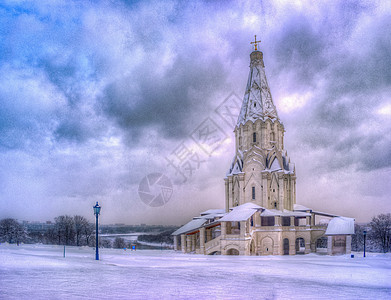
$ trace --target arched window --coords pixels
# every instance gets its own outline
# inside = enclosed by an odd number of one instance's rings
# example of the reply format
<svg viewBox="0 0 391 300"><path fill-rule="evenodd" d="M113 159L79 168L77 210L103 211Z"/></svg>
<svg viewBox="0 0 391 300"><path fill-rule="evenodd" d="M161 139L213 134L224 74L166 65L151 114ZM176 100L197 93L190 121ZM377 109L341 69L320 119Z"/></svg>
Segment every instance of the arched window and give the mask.
<svg viewBox="0 0 391 300"><path fill-rule="evenodd" d="M253 143L256 143L257 139L256 132L254 132L253 135Z"/></svg>
<svg viewBox="0 0 391 300"><path fill-rule="evenodd" d="M255 188L253 185L252 190L252 200L255 200Z"/></svg>
<svg viewBox="0 0 391 300"><path fill-rule="evenodd" d="M240 135L239 140L239 146L243 145L242 144L242 137Z"/></svg>
<svg viewBox="0 0 391 300"><path fill-rule="evenodd" d="M275 136L274 132L271 132L270 135L270 141L275 141Z"/></svg>

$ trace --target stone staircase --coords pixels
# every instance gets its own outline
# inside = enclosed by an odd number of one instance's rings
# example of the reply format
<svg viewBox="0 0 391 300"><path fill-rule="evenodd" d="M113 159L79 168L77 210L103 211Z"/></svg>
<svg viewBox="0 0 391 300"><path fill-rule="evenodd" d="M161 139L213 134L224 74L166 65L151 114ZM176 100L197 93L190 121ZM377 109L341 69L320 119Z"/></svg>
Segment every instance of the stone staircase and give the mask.
<svg viewBox="0 0 391 300"><path fill-rule="evenodd" d="M207 255L211 254L215 252L221 252L220 242L221 236L219 236L214 239L210 240L209 242L205 243L205 254Z"/></svg>

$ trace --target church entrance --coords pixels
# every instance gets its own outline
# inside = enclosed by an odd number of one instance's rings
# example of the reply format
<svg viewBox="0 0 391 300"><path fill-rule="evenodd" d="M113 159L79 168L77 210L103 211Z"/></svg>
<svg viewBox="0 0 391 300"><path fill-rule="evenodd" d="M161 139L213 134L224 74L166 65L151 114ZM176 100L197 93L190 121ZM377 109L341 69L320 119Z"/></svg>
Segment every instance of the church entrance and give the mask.
<svg viewBox="0 0 391 300"><path fill-rule="evenodd" d="M317 239L316 242L316 253L325 254L327 254L328 242L328 241L327 237L323 237Z"/></svg>
<svg viewBox="0 0 391 300"><path fill-rule="evenodd" d="M297 238L296 241L296 245L295 243L296 249L296 254L305 254L305 240L302 238Z"/></svg>
<svg viewBox="0 0 391 300"><path fill-rule="evenodd" d="M345 254L346 252L346 237L344 236L333 236L332 253L333 255L338 254Z"/></svg>
<svg viewBox="0 0 391 300"><path fill-rule="evenodd" d="M289 255L289 239L285 238L283 241L283 255Z"/></svg>
<svg viewBox="0 0 391 300"><path fill-rule="evenodd" d="M239 251L236 249L232 248L227 251L227 255L239 255Z"/></svg>

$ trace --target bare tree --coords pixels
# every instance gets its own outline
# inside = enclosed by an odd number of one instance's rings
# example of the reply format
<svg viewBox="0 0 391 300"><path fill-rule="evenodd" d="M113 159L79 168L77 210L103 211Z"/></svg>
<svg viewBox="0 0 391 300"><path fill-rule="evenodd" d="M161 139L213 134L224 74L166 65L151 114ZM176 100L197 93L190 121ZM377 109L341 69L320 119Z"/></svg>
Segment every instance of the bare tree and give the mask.
<svg viewBox="0 0 391 300"><path fill-rule="evenodd" d="M49 228L44 234L44 240L46 244L56 244L56 243L60 244L60 242L58 242L58 234L56 226L52 228Z"/></svg>
<svg viewBox="0 0 391 300"><path fill-rule="evenodd" d="M93 224L91 223L89 223L85 226L84 226L82 234L83 234L86 244L87 245L89 246L90 244L90 240L92 235L93 235L95 228Z"/></svg>
<svg viewBox="0 0 391 300"><path fill-rule="evenodd" d="M370 230L369 235L370 239L378 244L381 248L381 250L385 253L391 249L391 214L389 213L387 214L381 214L377 216L372 218L372 220L369 224Z"/></svg>
<svg viewBox="0 0 391 300"><path fill-rule="evenodd" d="M90 235L92 234L93 230L93 225L90 223L88 221L85 217L77 215L76 214L73 218L75 226L75 229L76 245L79 246L82 244L83 235L84 237L88 246L88 244Z"/></svg>
<svg viewBox="0 0 391 300"><path fill-rule="evenodd" d="M352 240L351 244L353 252L354 251L362 251L363 249L363 244L364 236L363 231L365 230L365 226L363 225L356 224L354 225L355 229L354 230L355 232L352 236Z"/></svg>
<svg viewBox="0 0 391 300"><path fill-rule="evenodd" d="M15 243L19 244L19 243L24 241L26 237L26 231L24 227L14 219L10 218L5 218L7 219L2 219L0 222L0 242L3 241L10 243Z"/></svg>
<svg viewBox="0 0 391 300"><path fill-rule="evenodd" d="M125 248L126 246L125 241L124 239L120 237L116 237L113 244L113 248L120 248L118 249Z"/></svg>
<svg viewBox="0 0 391 300"><path fill-rule="evenodd" d="M55 229L57 233L58 241L59 244L69 245L73 244L75 236L75 227L73 218L70 216L64 215L55 218Z"/></svg>

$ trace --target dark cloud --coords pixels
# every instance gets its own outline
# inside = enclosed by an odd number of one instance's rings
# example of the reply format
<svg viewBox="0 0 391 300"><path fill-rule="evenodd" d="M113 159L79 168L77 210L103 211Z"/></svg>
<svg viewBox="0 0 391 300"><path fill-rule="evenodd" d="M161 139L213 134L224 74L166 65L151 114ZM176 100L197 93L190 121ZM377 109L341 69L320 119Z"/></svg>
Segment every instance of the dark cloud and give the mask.
<svg viewBox="0 0 391 300"><path fill-rule="evenodd" d="M147 63L137 72L137 76L127 77L117 82L110 84L105 90L102 97L99 101L103 111L108 117L113 119L126 131L137 139L143 127L156 126L164 138L180 139L188 135L192 127L203 118L202 113L207 114L208 102L213 94L224 84L226 74L223 64L217 56L202 57L202 53L196 50L190 51L184 55L180 53L176 60L163 76L153 75L154 64Z"/></svg>
<svg viewBox="0 0 391 300"><path fill-rule="evenodd" d="M298 78L296 78L296 82L308 83L315 79L316 75L326 67L326 61L322 54L325 48L327 40L327 37L322 36L312 22L304 15L293 15L289 20L285 22L280 30L278 37L273 42L272 52L278 67L281 71L292 70Z"/></svg>
<svg viewBox="0 0 391 300"><path fill-rule="evenodd" d="M305 109L307 113L293 116L295 124L298 128L296 138L313 149L324 152L325 159L314 164L318 171L325 172L348 168L352 166L358 170L373 170L387 168L391 166L391 157L388 150L391 146L390 141L385 137L391 128L391 123L378 121L377 109L384 101L383 93L390 87L390 70L387 66L391 64L391 38L390 31L385 29L391 27L390 16L386 14L363 27L361 18L373 13L374 8L345 2L335 8L335 14L326 20L321 28L304 16L297 15L290 19L282 26L280 38L275 45L276 61L282 75L288 71L292 73L290 87L294 90L309 90L313 94ZM326 35L327 31L332 32L338 30L338 34ZM378 128L373 131L361 129L374 127Z"/></svg>

